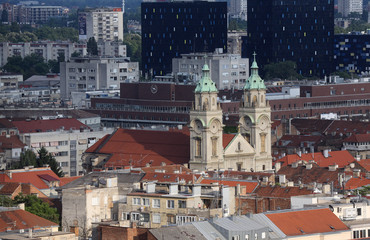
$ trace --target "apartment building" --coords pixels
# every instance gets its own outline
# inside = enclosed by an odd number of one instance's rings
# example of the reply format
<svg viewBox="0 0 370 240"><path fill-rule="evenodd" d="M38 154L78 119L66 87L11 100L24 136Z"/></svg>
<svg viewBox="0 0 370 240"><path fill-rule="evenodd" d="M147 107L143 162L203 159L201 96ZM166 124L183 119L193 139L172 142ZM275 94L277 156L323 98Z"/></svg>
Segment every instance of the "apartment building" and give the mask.
<svg viewBox="0 0 370 240"><path fill-rule="evenodd" d="M343 17L349 17L347 16L351 13L357 13L362 14L363 10L363 0L338 0L338 13L341 13Z"/></svg>
<svg viewBox="0 0 370 240"><path fill-rule="evenodd" d="M176 79L183 79L183 81L192 82L198 82L202 76L202 68L205 62L207 62L211 70L211 79L215 82L218 89L231 89L233 88L240 89L244 86L246 81L249 76L249 59L245 58L241 58L240 54L231 54L223 53L221 49L216 49L215 53L198 53L182 54L180 58L174 58L172 61L172 71Z"/></svg>
<svg viewBox="0 0 370 240"><path fill-rule="evenodd" d="M23 23L35 24L48 22L47 21L51 18L56 17L61 17L69 12L69 9L61 6L23 6L22 9L24 14L21 14L22 18L21 17Z"/></svg>
<svg viewBox="0 0 370 240"><path fill-rule="evenodd" d="M217 216L227 216L235 213L235 189L220 185L180 185L176 183L162 184L157 184L152 182L145 185L145 190L137 190L132 192L127 195L127 201L119 204L119 208L118 217L121 225L129 227L134 223L145 228L160 228L160 227L174 224L179 225L190 222L198 221Z"/></svg>
<svg viewBox="0 0 370 240"><path fill-rule="evenodd" d="M69 99L72 92L82 92L107 89L119 89L121 82L139 82L139 66L138 62L130 62L128 58L120 57L77 57L75 58L71 58L69 62L64 62L60 63L61 81L61 95L62 99Z"/></svg>
<svg viewBox="0 0 370 240"><path fill-rule="evenodd" d="M19 74L5 73L1 73L0 76L0 90L11 89L17 89L20 82L23 82L23 75Z"/></svg>
<svg viewBox="0 0 370 240"><path fill-rule="evenodd" d="M121 8L100 8L96 9L86 9L78 13L79 29L79 40L87 40L93 36L97 42L112 41L116 41L123 40L123 12Z"/></svg>

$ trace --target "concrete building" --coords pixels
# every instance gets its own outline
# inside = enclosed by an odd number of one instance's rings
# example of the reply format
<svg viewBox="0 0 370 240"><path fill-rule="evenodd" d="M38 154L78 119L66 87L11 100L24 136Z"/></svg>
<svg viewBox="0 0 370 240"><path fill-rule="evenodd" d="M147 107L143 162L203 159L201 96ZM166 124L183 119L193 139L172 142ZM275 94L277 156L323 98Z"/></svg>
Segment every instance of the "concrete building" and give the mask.
<svg viewBox="0 0 370 240"><path fill-rule="evenodd" d="M351 13L357 13L362 14L363 12L363 0L338 0L338 13L341 13L343 17L349 17L347 16Z"/></svg>
<svg viewBox="0 0 370 240"><path fill-rule="evenodd" d="M227 216L235 213L235 190L232 188L221 186L182 185L176 183L170 184L165 184L147 183L145 191L135 191L128 194L126 203L120 203L119 208L120 224L129 227L133 222L145 228L158 228L162 226L173 225L171 224L181 225L189 222L193 222L211 218L217 216Z"/></svg>
<svg viewBox="0 0 370 240"><path fill-rule="evenodd" d="M86 175L62 187L60 190L63 208L62 215L62 229L68 229L72 226L79 229L80 237L84 237L86 238L92 235L93 227L92 223L96 223L107 220L118 220L118 204L121 202L127 202L127 195L134 189L139 188L139 182L143 176L143 174L139 174L112 172L95 172Z"/></svg>
<svg viewBox="0 0 370 240"><path fill-rule="evenodd" d="M343 147L347 150L355 157L359 159L370 159L370 133L366 133L368 134L354 134L345 139L343 143Z"/></svg>
<svg viewBox="0 0 370 240"><path fill-rule="evenodd" d="M205 62L208 64L211 70L211 79L215 82L218 89L232 89L234 88L239 89L243 87L249 75L249 59L242 58L237 54L232 54L222 53L222 49L216 49L216 53L198 53L182 54L180 58L176 58L172 59L172 72L176 79L181 79L185 82L193 82L197 83L200 79L202 75L202 68Z"/></svg>
<svg viewBox="0 0 370 240"><path fill-rule="evenodd" d="M19 74L5 73L1 73L0 76L0 91L7 89L18 89L19 83L23 82L23 75Z"/></svg>
<svg viewBox="0 0 370 240"><path fill-rule="evenodd" d="M83 175L82 162L82 155L85 150L107 134L109 134L114 130L110 129L105 129L97 131L92 131L85 125L75 119L53 119L51 120L36 120L16 121L12 121L13 125L19 129L21 140L30 148L36 151L43 147L50 153L52 154L59 163L64 173L69 176Z"/></svg>
<svg viewBox="0 0 370 240"><path fill-rule="evenodd" d="M247 0L230 0L229 12L228 12L231 18L239 18L245 21L247 20Z"/></svg>
<svg viewBox="0 0 370 240"><path fill-rule="evenodd" d="M68 62L63 62L60 64L61 78L61 95L62 99L70 99L72 92L82 92L107 89L120 89L120 82L135 82L139 81L139 67L138 62L130 62L128 58L120 57L77 57L72 59Z"/></svg>
<svg viewBox="0 0 370 240"><path fill-rule="evenodd" d="M123 41L123 13L121 8L98 8L96 9L85 9L78 13L79 27L79 40L87 40L93 36L97 42L114 41Z"/></svg>
<svg viewBox="0 0 370 240"><path fill-rule="evenodd" d="M24 23L33 24L45 23L46 22L51 18L56 17L61 17L68 14L69 9L61 6L22 6L21 10L24 13L19 15L20 19L20 22Z"/></svg>

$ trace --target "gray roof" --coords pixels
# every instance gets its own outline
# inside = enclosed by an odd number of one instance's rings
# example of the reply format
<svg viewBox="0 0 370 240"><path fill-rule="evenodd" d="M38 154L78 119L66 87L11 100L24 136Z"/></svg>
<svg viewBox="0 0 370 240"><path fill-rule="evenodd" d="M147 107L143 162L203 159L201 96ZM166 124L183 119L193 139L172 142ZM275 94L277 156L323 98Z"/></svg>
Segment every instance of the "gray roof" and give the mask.
<svg viewBox="0 0 370 240"><path fill-rule="evenodd" d="M66 117L71 116L71 117L76 119L87 118L100 117L98 116L100 115L89 112L82 110L73 109L61 108L51 108L47 109L43 108L36 108L32 109L19 109L3 110L2 114L7 117L20 118L40 118L44 116L56 116L59 114L63 115Z"/></svg>
<svg viewBox="0 0 370 240"><path fill-rule="evenodd" d="M256 230L266 228L266 226L259 223L245 216L230 216L232 217L221 218L213 220L213 223L227 230L232 231L245 231Z"/></svg>
<svg viewBox="0 0 370 240"><path fill-rule="evenodd" d="M67 184L60 188L63 189L81 187L86 185L90 185L92 183L93 179L104 178L114 177L117 176L118 185L124 184L128 184L140 182L143 177L146 174L142 173L125 173L114 171L108 171L104 172L92 172Z"/></svg>
<svg viewBox="0 0 370 240"><path fill-rule="evenodd" d="M154 236L156 239L161 240L165 240L169 239L174 240L172 239L191 240L208 240L203 235L194 225L190 224L185 224L187 225L178 226L164 227L156 229L153 229L149 230Z"/></svg>
<svg viewBox="0 0 370 240"><path fill-rule="evenodd" d="M201 221L203 222L193 222L192 225L194 225L203 235L207 240L217 240L215 239L222 240L226 240L222 235L221 233L217 231L217 229L213 227L210 223L206 221Z"/></svg>

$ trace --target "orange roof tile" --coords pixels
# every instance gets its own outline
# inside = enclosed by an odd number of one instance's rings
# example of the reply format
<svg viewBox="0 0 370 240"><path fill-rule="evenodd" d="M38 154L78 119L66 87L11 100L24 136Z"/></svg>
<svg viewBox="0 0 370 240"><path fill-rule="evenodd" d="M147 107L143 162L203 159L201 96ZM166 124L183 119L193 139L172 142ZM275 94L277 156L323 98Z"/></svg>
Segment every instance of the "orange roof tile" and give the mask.
<svg viewBox="0 0 370 240"><path fill-rule="evenodd" d="M244 189L246 189L245 193L251 193L255 190L258 185L258 182L251 182L225 179L218 179L220 180L214 179L203 179L201 182L201 184L210 184L217 183L220 185L228 186L230 187L234 187L238 185L243 186L247 187Z"/></svg>
<svg viewBox="0 0 370 240"><path fill-rule="evenodd" d="M273 213L264 213L282 232L288 236L304 235L309 234L321 233L341 231L349 229L336 215L327 208L323 209L318 209L297 211L293 211Z"/></svg>
<svg viewBox="0 0 370 240"><path fill-rule="evenodd" d="M370 179L362 178L351 178L346 182L345 187L346 190L350 190L357 189L357 188L365 186L370 185Z"/></svg>
<svg viewBox="0 0 370 240"><path fill-rule="evenodd" d="M331 165L337 164L339 168L342 168L346 166L355 161L354 157L346 150L342 151L333 151L329 152L329 156L326 158L323 154L322 152L309 153L303 154L302 153L300 157L298 154L294 154L288 155L282 158L277 160L277 162L283 162L282 166L290 165L295 162L302 160L307 162L311 160L313 160L321 167L327 167Z"/></svg>
<svg viewBox="0 0 370 240"><path fill-rule="evenodd" d="M36 188L41 189L48 189L49 187L46 180L44 178L44 180L38 175L47 175L59 181L59 177L49 168L33 168L35 169L25 170L9 170L0 172L0 182L12 182L25 183L29 183L33 184ZM11 173L11 179L7 173Z"/></svg>
<svg viewBox="0 0 370 240"><path fill-rule="evenodd" d="M370 172L370 159L363 159L359 161L356 162L365 169L366 169L366 171Z"/></svg>
<svg viewBox="0 0 370 240"><path fill-rule="evenodd" d="M72 177L64 177L60 178L60 186L63 186L75 180L80 178L82 176L76 176Z"/></svg>
<svg viewBox="0 0 370 240"><path fill-rule="evenodd" d="M19 137L15 135L12 135L8 137L4 136L0 136L0 149L6 149L23 148L25 146L26 146L19 138Z"/></svg>
<svg viewBox="0 0 370 240"><path fill-rule="evenodd" d="M344 140L344 142L353 142L357 143L370 142L370 133L368 134L354 134Z"/></svg>
<svg viewBox="0 0 370 240"><path fill-rule="evenodd" d="M0 183L0 195L12 195L16 190L18 188L22 185L19 183L7 182L9 183Z"/></svg>
<svg viewBox="0 0 370 240"><path fill-rule="evenodd" d="M58 227L58 224L45 219L26 211L22 210L18 209L20 210L13 210L0 212L0 232L4 232L8 229L15 230L23 229L27 229L35 227L39 228L50 227Z"/></svg>
<svg viewBox="0 0 370 240"><path fill-rule="evenodd" d="M230 143L236 135L234 134L223 134L223 148L225 149Z"/></svg>

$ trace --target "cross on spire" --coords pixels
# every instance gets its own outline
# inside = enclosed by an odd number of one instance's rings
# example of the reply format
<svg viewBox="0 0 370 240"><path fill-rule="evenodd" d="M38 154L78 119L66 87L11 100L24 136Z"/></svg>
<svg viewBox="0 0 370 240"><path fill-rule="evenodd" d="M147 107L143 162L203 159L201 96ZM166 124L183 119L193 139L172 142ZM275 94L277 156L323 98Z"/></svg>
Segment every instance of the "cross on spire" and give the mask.
<svg viewBox="0 0 370 240"><path fill-rule="evenodd" d="M254 57L254 61L256 61L256 55L257 55L254 51L253 55Z"/></svg>

